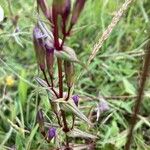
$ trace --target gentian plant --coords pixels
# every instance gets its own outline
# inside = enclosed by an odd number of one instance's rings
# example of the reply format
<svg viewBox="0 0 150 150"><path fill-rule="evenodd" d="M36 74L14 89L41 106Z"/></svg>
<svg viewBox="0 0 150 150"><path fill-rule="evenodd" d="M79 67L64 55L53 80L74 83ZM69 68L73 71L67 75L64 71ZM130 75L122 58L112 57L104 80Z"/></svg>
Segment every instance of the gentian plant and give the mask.
<svg viewBox="0 0 150 150"><path fill-rule="evenodd" d="M73 93L75 78L75 70L74 63L80 63L78 59L74 50L66 45L65 40L66 42L67 37L71 36L72 30L78 19L84 7L86 0L76 0L72 6L72 0L53 0L51 6L49 6L47 0L37 0L38 21L33 31L33 38L37 60L38 65L44 77L44 80L40 78L36 78L37 82L46 89L51 107L51 109L55 115L57 122L55 120L56 127L52 126L46 128L43 114L44 108L37 111L37 122L39 125L39 130L47 142L52 142L52 139L56 144L55 149L63 149L68 150L78 146L73 142L73 137L83 138L87 139L91 139L89 144L89 148L94 145L93 143L97 137L95 136L77 129L76 123L76 119L80 119L87 123L89 127L93 126L89 118L85 116L79 108L80 97ZM40 13L41 11L49 22L49 27L40 19ZM58 69L58 77L54 73L54 69L56 65ZM58 78L58 82L55 81L56 78Z"/></svg>

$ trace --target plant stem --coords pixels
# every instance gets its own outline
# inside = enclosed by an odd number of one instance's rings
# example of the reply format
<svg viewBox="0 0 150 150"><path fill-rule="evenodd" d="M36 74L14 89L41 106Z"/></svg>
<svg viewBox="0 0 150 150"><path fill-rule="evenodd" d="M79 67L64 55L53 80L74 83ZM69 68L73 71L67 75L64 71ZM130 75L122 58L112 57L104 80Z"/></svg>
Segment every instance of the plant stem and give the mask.
<svg viewBox="0 0 150 150"><path fill-rule="evenodd" d="M60 49L59 44L59 37L58 26L57 22L58 18L58 14L56 12L54 8L52 9L52 13L53 17L52 15L53 19L52 17L54 26L53 30L54 40L54 45L57 50L59 50Z"/></svg>
<svg viewBox="0 0 150 150"><path fill-rule="evenodd" d="M54 86L53 77L52 75L48 75L50 76L51 84L51 88L54 93L58 99L59 96L58 93L54 90Z"/></svg>
<svg viewBox="0 0 150 150"><path fill-rule="evenodd" d="M51 89L54 93L57 98L58 98L58 94L57 93L53 88L52 86L51 88L51 86L46 75L45 70L41 69L43 73L45 80L49 88L50 86Z"/></svg>
<svg viewBox="0 0 150 150"><path fill-rule="evenodd" d="M61 49L63 49L63 46L66 39L66 35L64 35L62 40L61 47L60 45Z"/></svg>
<svg viewBox="0 0 150 150"><path fill-rule="evenodd" d="M68 95L67 93L66 101L69 99L70 95L71 87L68 87Z"/></svg>
<svg viewBox="0 0 150 150"><path fill-rule="evenodd" d="M144 64L142 76L140 84L138 91L138 94L135 106L133 115L131 119L131 126L129 132L127 141L125 146L125 150L129 150L130 148L131 143L132 139L133 132L136 122L138 113L139 113L140 106L143 98L144 89L146 81L147 74L149 70L150 62L150 43L149 41L149 46L147 50L147 53L145 57L145 62Z"/></svg>
<svg viewBox="0 0 150 150"><path fill-rule="evenodd" d="M8 6L9 12L11 16L12 18L13 16L13 12L12 7L11 0L7 0L8 2Z"/></svg>
<svg viewBox="0 0 150 150"><path fill-rule="evenodd" d="M48 86L51 87L50 83L49 82L44 69L41 69L43 73L45 80Z"/></svg>
<svg viewBox="0 0 150 150"><path fill-rule="evenodd" d="M59 84L59 97L62 98L63 98L63 84L62 69L62 59L59 58L57 59L58 63L58 70ZM63 123L64 124L63 131L66 133L69 131L66 119L66 115L64 111L62 109L61 112ZM66 139L67 145L69 145L67 138Z"/></svg>
<svg viewBox="0 0 150 150"><path fill-rule="evenodd" d="M68 126L67 125L66 116L64 111L62 109L61 111L64 125L63 131L65 132L66 136L66 147L69 148L69 142L68 138L67 133L69 130Z"/></svg>
<svg viewBox="0 0 150 150"><path fill-rule="evenodd" d="M69 142L67 134L66 136L66 145L68 149L69 147Z"/></svg>
<svg viewBox="0 0 150 150"><path fill-rule="evenodd" d="M59 58L57 59L58 63L58 71L59 85L59 97L62 98L63 98L63 82L62 69L62 60Z"/></svg>
<svg viewBox="0 0 150 150"><path fill-rule="evenodd" d="M62 117L64 125L64 129L63 130L65 133L69 131L67 124L65 112L62 110L61 111Z"/></svg>

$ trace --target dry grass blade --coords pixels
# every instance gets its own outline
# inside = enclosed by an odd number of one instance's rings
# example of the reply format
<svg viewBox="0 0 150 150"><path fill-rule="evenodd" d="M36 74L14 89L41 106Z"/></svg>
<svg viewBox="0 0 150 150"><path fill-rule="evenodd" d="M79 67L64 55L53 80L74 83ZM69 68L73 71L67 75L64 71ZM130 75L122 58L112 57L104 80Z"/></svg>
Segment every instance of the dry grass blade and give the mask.
<svg viewBox="0 0 150 150"><path fill-rule="evenodd" d="M134 110L133 115L131 119L131 125L128 136L127 142L125 146L125 150L129 150L130 148L131 143L132 139L133 132L136 122L138 113L139 113L140 106L143 98L144 89L146 81L146 79L150 66L150 41L149 42L147 48L144 65L143 70L141 81L139 86L137 99L136 101Z"/></svg>
<svg viewBox="0 0 150 150"><path fill-rule="evenodd" d="M133 0L126 0L122 6L115 14L112 20L112 21L108 27L104 32L99 40L94 46L92 53L89 58L88 63L89 65L94 58L99 50L102 46L105 41L106 40L107 40L110 35L112 31L118 23L120 20L122 16L125 12Z"/></svg>

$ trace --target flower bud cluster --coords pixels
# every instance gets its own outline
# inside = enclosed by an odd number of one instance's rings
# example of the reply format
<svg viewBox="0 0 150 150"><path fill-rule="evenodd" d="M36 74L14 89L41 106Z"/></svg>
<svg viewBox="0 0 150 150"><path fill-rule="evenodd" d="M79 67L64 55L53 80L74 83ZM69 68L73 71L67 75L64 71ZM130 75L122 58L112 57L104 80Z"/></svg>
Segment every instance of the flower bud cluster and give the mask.
<svg viewBox="0 0 150 150"><path fill-rule="evenodd" d="M37 0L37 5L38 15L41 10L45 17L49 21L50 27L50 31L48 31L42 26L41 28L41 21L39 21L33 30L33 38L34 46L37 62L39 67L43 73L45 80L45 82L50 90L52 91L55 96L55 99L63 98L63 81L64 83L63 76L63 70L65 75L66 86L68 89L68 95L65 101L72 100L74 103L77 109L79 102L79 96L75 95L71 97L71 89L74 83L75 70L74 69L74 63L76 59L76 55L74 51L70 48L66 46L65 42L67 37L71 35L71 31L73 27L77 22L83 8L86 0L75 0L74 4L72 9L71 5L72 1L70 0L53 0L51 6L49 6L47 0ZM44 119L42 110L37 111L37 123L39 124L39 128L42 134L48 142L55 138L56 134L56 128L50 127L46 133L44 123ZM52 108L57 118L58 123L62 128L64 132L68 132L71 128L68 127L64 110L60 109L54 109ZM58 67L58 82L55 86L54 77L54 67L56 64ZM52 103L51 101L51 106L55 106ZM49 77L51 82L49 84ZM57 58L57 64L55 59ZM58 88L60 90L57 90L57 86Z"/></svg>

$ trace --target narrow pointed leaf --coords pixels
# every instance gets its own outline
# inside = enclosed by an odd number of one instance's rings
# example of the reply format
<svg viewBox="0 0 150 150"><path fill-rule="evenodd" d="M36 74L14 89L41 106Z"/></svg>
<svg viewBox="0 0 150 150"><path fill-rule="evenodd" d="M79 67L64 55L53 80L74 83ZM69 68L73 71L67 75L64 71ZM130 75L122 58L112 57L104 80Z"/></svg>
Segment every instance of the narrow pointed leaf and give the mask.
<svg viewBox="0 0 150 150"><path fill-rule="evenodd" d="M47 83L42 79L38 77L35 78L35 79L37 82L38 83L44 88L45 88L50 98L51 96L55 97L55 96L52 90L51 91L51 87L48 87ZM56 91L58 90L56 89L55 89Z"/></svg>
<svg viewBox="0 0 150 150"><path fill-rule="evenodd" d="M38 77L35 78L35 79L37 82L38 83L43 87L48 88L48 86L46 82L42 79Z"/></svg>
<svg viewBox="0 0 150 150"><path fill-rule="evenodd" d="M73 137L79 137L89 139L87 138L95 139L98 137L94 135L88 133L75 128L76 129L71 130L68 134L68 136Z"/></svg>
<svg viewBox="0 0 150 150"><path fill-rule="evenodd" d="M70 100L70 101L67 102L69 103L66 103L67 108L71 109L76 116L77 116L82 120L86 122L90 125L92 126L92 124L88 118L83 114L75 104L74 102Z"/></svg>
<svg viewBox="0 0 150 150"><path fill-rule="evenodd" d="M93 125L87 117L81 112L72 99L70 99L67 101L64 100L64 98L58 98L60 99L53 100L53 102L58 103L60 103L60 107L61 107L66 111L67 111L71 110L77 117L86 122L90 125L92 126Z"/></svg>
<svg viewBox="0 0 150 150"><path fill-rule="evenodd" d="M64 60L66 60L74 62L78 62L79 61L75 53L76 52L74 52L71 50L67 51L64 49L63 51L59 51L55 50L54 53L56 57L61 58Z"/></svg>
<svg viewBox="0 0 150 150"><path fill-rule="evenodd" d="M53 35L51 31L50 31L45 23L40 20L38 20L38 25L41 30L45 36L45 38L49 37L48 38L50 41L53 40Z"/></svg>

